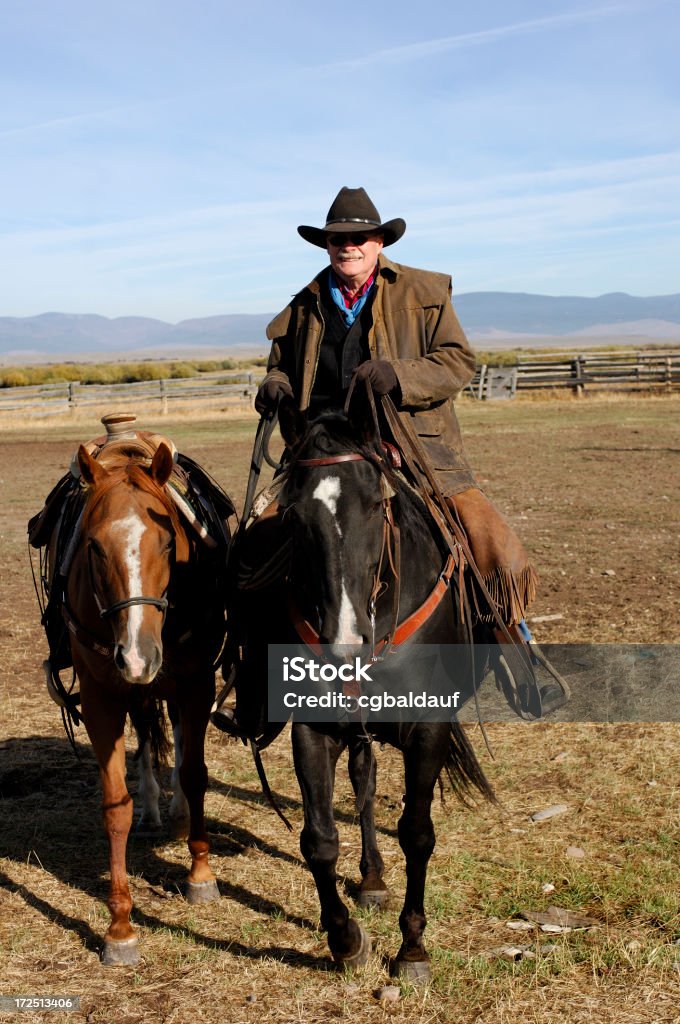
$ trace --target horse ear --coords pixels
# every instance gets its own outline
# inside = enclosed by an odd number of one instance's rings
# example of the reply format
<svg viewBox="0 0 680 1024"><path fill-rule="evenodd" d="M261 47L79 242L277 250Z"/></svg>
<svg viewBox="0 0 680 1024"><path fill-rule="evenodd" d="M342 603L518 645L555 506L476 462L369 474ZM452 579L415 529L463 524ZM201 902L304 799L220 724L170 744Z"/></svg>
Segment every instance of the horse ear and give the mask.
<svg viewBox="0 0 680 1024"><path fill-rule="evenodd" d="M96 461L82 443L77 450L77 461L80 471L81 479L89 485L95 484L103 478L106 474L106 470Z"/></svg>
<svg viewBox="0 0 680 1024"><path fill-rule="evenodd" d="M279 401L278 410L279 425L282 436L288 448L294 448L307 431L307 417L301 412L292 396L283 395Z"/></svg>
<svg viewBox="0 0 680 1024"><path fill-rule="evenodd" d="M167 482L171 476L174 464L173 459L173 455L169 447L165 442L161 441L158 446L154 454L150 470L152 479L159 487L163 487Z"/></svg>

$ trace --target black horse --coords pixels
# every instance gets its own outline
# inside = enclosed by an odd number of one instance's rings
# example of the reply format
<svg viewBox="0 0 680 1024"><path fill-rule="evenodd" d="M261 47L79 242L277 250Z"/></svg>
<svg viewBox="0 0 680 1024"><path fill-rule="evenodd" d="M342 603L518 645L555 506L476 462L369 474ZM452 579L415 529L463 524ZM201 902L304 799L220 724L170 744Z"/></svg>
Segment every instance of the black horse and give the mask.
<svg viewBox="0 0 680 1024"><path fill-rule="evenodd" d="M265 644L298 641L340 662L368 646L380 661L381 680L389 690L392 666L409 669L411 687L427 686L427 661L417 658L419 644L450 644L462 638L460 618L450 584L455 564L417 493L394 471L367 414L358 424L339 412L325 413L310 425L292 402L283 401L279 409L280 429L292 455L279 493L276 520L292 546L286 584L256 596L245 616L246 643L238 715L246 714L247 690L253 697L254 675L262 673ZM371 723L352 713L344 720L311 723L293 720L292 732L294 762L305 811L300 848L315 879L321 906L321 918L335 962L347 966L361 966L370 955L370 937L351 916L337 889L338 835L332 812L335 767L345 747L350 751L350 774L361 813L362 846L360 903L382 903L387 892L374 828L375 762L370 739L389 743L404 752L405 797L397 835L406 860L407 886L400 922L403 940L392 972L420 982L429 976L428 956L422 940L425 927L424 897L427 865L436 843L430 809L437 780L444 771L463 800L475 789L491 800L494 796L461 726L454 720ZM473 692L472 678L455 680L463 703Z"/></svg>

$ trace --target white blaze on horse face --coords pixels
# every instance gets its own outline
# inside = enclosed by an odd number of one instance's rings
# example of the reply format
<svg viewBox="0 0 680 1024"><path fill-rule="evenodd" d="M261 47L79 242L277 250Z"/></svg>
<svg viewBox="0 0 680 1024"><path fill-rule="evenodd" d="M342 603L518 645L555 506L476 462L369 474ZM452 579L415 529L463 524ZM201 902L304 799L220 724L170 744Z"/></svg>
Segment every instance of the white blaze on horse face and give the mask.
<svg viewBox="0 0 680 1024"><path fill-rule="evenodd" d="M347 593L343 579L341 583L341 599L338 617L338 630L335 638L331 645L331 649L334 655L341 657L352 652L355 647L363 643L363 637L357 633L357 623L355 611ZM352 649L348 651L348 647Z"/></svg>
<svg viewBox="0 0 680 1024"><path fill-rule="evenodd" d="M362 636L358 634L356 614L346 590L344 579L340 580L341 593L338 620L337 633L331 644L331 649L335 655L341 657L347 653L346 646L355 647L362 644L363 640ZM338 535L342 538L342 531L336 518L338 501L341 493L341 484L338 476L329 476L322 479L313 492L313 498L320 501L327 509L333 518Z"/></svg>
<svg viewBox="0 0 680 1024"><path fill-rule="evenodd" d="M143 594L141 564L141 541L146 528L139 516L131 512L124 518L112 523L110 529L114 532L120 534L123 547L123 562L126 568L128 589L127 597L137 597ZM132 677L142 677L147 669L146 662L139 650L139 633L142 621L143 606L133 605L128 610L128 630L127 643L123 653Z"/></svg>
<svg viewBox="0 0 680 1024"><path fill-rule="evenodd" d="M337 509L337 504L341 489L340 479L335 476L329 476L322 479L314 490L312 497L322 503L330 513L334 520L334 524L339 535L342 536L340 527L336 519Z"/></svg>

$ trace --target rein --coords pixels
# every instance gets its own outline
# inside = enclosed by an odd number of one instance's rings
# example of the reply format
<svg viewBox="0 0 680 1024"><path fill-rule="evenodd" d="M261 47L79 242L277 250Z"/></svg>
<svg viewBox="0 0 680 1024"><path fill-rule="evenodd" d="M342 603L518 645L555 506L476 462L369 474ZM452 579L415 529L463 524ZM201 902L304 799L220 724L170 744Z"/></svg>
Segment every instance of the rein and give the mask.
<svg viewBox="0 0 680 1024"><path fill-rule="evenodd" d="M245 501L243 510L235 540L240 540L245 532L246 527L252 511L255 493L261 470L263 458L276 472L282 468L281 463L274 460L269 453L269 442L278 420L278 415L276 411L271 417L262 416L257 428L250 468ZM234 551L236 543L232 547L232 557L234 557Z"/></svg>
<svg viewBox="0 0 680 1024"><path fill-rule="evenodd" d="M342 463L358 461L367 461L365 457L359 453L350 453L348 452L326 457L311 459L298 459L293 462L294 467L301 466L307 468L332 465Z"/></svg>
<svg viewBox="0 0 680 1024"><path fill-rule="evenodd" d="M470 549L466 535L461 525L454 516L440 490L418 436L410 425L406 425L399 416L396 408L389 395L382 397L382 407L394 439L398 442L410 472L416 482L424 478L430 488L422 485L417 489L436 522L441 526L443 521L448 529L441 531L451 551L456 546L460 548L494 617L495 625L502 633L506 641L515 649L519 646L510 634L485 583ZM520 654L524 656L528 669L532 672L530 656L520 649ZM422 467L419 473L417 467Z"/></svg>

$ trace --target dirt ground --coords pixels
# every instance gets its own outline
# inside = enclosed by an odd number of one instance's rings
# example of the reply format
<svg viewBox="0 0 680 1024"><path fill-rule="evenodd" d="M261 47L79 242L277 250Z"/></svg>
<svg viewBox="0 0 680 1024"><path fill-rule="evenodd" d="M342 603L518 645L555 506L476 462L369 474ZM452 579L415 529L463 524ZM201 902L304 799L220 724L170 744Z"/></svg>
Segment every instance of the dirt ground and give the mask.
<svg viewBox="0 0 680 1024"><path fill-rule="evenodd" d="M500 725L489 728L495 762L474 739L503 807L464 811L451 802L435 811L438 844L429 875L427 906L434 981L424 994L403 987L397 1003L379 1003L373 992L387 982L386 963L398 946L397 918L404 877L395 829L401 793L397 753L379 753L379 833L396 899L387 913L357 912L374 936L376 954L367 970L350 978L334 973L319 926L316 893L299 853L297 833L288 837L261 798L247 751L210 730L208 824L223 898L218 905L191 909L178 895L187 860L182 842L130 843L131 886L143 943L143 963L136 969L105 970L97 957L106 923L106 849L99 822L97 775L83 729L78 734L83 760L76 763L63 736L58 710L47 698L40 665L45 651L27 557L25 523L66 468L76 444L102 432L95 420L71 424L0 426L1 565L0 675L0 995L81 995L81 1011L50 1019L130 1022L379 1020L497 1022L609 1021L630 1023L680 1021L680 945L676 725ZM534 630L543 642L680 643L680 398L460 402L460 417L469 457L481 483L526 541L541 578ZM244 493L255 420L216 418L143 423L168 435L215 476L240 506ZM556 936L552 949L514 963L491 952L503 944L526 945L537 936L507 929L506 921L524 907L543 908L551 902L596 916L600 928ZM359 836L347 780L340 773L338 797L342 875L350 892L358 876ZM270 781L300 829L299 797L284 737L266 757ZM560 802L570 810L538 826L528 823L531 811ZM582 859L566 856L570 845L585 851ZM547 881L557 887L550 897L540 890ZM46 1015L25 1013L21 1020L44 1020Z"/></svg>

